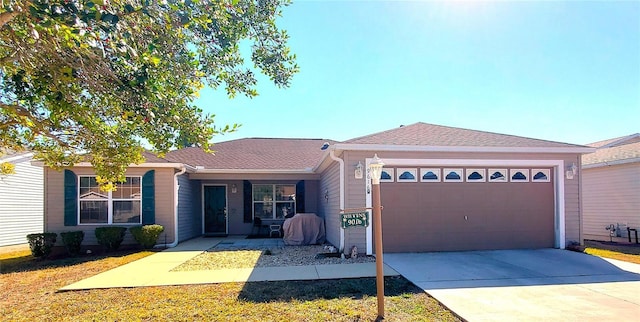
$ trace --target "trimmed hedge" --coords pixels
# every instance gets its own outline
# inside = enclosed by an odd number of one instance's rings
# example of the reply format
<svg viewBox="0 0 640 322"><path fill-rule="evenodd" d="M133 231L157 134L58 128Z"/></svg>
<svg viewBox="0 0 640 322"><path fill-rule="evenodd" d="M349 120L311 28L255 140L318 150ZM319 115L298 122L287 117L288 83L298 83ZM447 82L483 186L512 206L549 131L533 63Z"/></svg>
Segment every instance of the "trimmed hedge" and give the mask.
<svg viewBox="0 0 640 322"><path fill-rule="evenodd" d="M117 250L120 246L124 238L127 228L125 227L111 226L109 227L99 227L95 229L95 235L99 244L105 247L106 251L112 251Z"/></svg>
<svg viewBox="0 0 640 322"><path fill-rule="evenodd" d="M32 255L37 258L45 258L51 254L52 250L57 238L57 233L37 233L35 234L28 234L26 237L28 241Z"/></svg>
<svg viewBox="0 0 640 322"><path fill-rule="evenodd" d="M74 256L80 254L81 248L81 244L84 238L84 231L70 231L68 232L64 232L60 233L63 243L69 255Z"/></svg>
<svg viewBox="0 0 640 322"><path fill-rule="evenodd" d="M164 227L157 224L147 225L130 227L129 230L133 236L136 241L145 249L149 249L153 247L156 243L160 234L164 231Z"/></svg>

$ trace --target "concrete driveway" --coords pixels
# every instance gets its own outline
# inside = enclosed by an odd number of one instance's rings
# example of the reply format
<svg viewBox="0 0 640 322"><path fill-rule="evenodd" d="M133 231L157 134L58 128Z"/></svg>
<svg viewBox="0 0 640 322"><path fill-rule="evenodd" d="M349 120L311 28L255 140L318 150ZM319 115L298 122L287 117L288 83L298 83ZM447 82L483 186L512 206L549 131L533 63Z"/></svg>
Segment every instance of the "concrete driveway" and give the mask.
<svg viewBox="0 0 640 322"><path fill-rule="evenodd" d="M384 254L384 262L447 307L466 320L471 321L637 321L640 316L640 265L605 259L581 253L555 249L509 250L431 253L394 253Z"/></svg>

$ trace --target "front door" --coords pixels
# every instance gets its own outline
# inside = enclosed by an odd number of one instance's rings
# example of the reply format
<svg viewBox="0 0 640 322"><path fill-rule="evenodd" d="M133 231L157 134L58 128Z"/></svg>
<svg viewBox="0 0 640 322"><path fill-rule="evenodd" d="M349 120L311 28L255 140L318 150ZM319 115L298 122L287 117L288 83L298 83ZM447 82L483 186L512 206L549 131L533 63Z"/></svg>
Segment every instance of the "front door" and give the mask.
<svg viewBox="0 0 640 322"><path fill-rule="evenodd" d="M204 186L204 234L209 235L227 235L226 196L226 186Z"/></svg>

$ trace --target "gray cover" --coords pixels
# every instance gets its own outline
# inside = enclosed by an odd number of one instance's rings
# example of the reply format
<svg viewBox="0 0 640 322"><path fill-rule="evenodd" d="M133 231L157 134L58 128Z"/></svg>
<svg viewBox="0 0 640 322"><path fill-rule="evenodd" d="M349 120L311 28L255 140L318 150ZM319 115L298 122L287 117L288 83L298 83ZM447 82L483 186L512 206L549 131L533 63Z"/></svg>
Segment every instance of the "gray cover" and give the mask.
<svg viewBox="0 0 640 322"><path fill-rule="evenodd" d="M297 213L294 217L286 219L283 225L284 237L283 237L285 245L303 245L322 244L325 240L325 228L323 218L319 217L313 213Z"/></svg>

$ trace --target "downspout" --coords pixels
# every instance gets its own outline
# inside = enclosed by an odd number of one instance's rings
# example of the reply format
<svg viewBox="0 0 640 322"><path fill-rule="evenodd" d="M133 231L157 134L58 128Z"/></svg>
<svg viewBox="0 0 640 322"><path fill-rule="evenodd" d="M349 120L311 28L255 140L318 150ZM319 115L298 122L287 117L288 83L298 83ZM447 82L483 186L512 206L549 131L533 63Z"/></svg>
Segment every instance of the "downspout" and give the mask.
<svg viewBox="0 0 640 322"><path fill-rule="evenodd" d="M344 177L344 160L335 156L333 148L329 155L331 159L339 163L340 171L340 178L339 182L340 188L339 198L340 202L340 210L345 209L344 200L344 184L345 186ZM344 230L341 226L340 231L340 242L339 249L342 254L344 252L345 234Z"/></svg>
<svg viewBox="0 0 640 322"><path fill-rule="evenodd" d="M180 171L174 174L174 241L169 244L158 244L153 247L158 248L171 248L175 247L178 243L178 230L179 232L178 225L178 203L179 199L178 196L179 188L178 181L178 177L186 172L186 169L184 165L181 164Z"/></svg>

